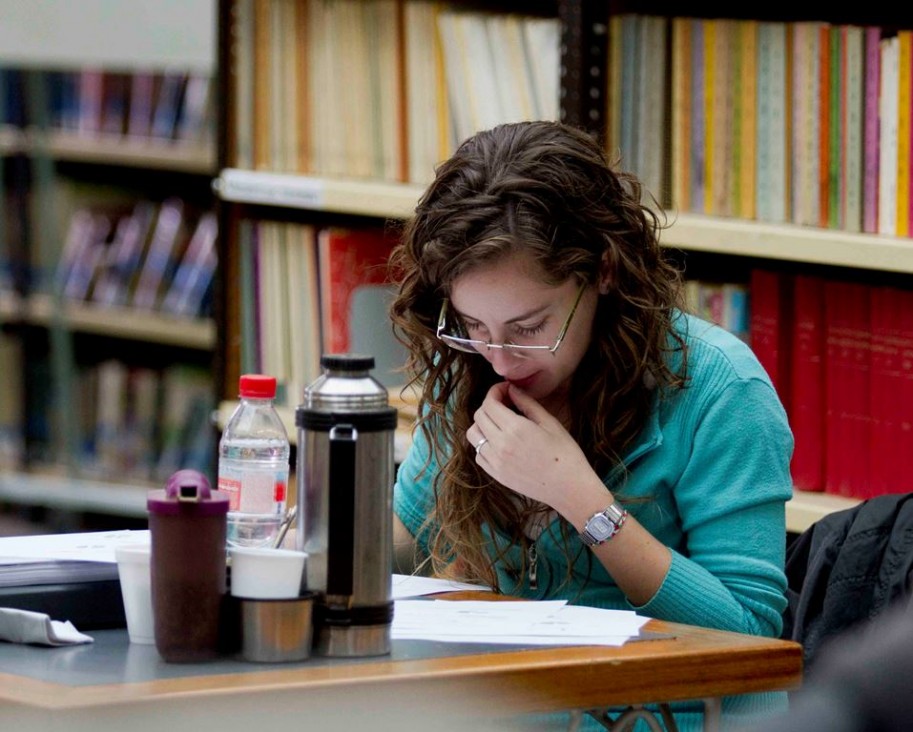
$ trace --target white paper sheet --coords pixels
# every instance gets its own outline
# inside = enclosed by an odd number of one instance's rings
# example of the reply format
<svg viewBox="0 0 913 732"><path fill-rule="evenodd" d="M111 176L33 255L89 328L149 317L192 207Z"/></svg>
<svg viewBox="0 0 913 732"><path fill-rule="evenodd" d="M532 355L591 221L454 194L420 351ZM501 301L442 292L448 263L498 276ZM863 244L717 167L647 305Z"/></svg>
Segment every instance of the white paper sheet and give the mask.
<svg viewBox="0 0 913 732"><path fill-rule="evenodd" d="M469 642L532 645L595 645L620 646L637 635L648 619L630 611L610 610L566 605L566 601L471 601L451 602L444 600L396 600L391 634L394 639L417 639L464 643Z"/></svg>

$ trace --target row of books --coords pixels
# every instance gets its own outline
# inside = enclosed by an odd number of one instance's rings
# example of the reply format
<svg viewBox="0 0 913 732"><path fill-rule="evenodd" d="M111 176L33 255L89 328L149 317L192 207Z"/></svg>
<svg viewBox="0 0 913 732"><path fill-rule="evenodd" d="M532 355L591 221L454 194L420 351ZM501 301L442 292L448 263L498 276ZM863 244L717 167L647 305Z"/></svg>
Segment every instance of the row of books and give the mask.
<svg viewBox="0 0 913 732"><path fill-rule="evenodd" d="M662 204L683 211L900 236L910 235L912 212L910 186L911 115L913 92L913 31L812 21L784 22L679 17L671 18L623 14L611 16L609 27L608 147L621 155L622 165L639 173Z"/></svg>
<svg viewBox="0 0 913 732"><path fill-rule="evenodd" d="M557 119L559 111L559 25L557 19L451 10L445 3L404 0L263 0L240 0L236 4L234 44L235 167L416 182L429 182L435 165L447 157L466 136L501 122L536 118Z"/></svg>
<svg viewBox="0 0 913 732"><path fill-rule="evenodd" d="M375 376L389 387L404 382L398 370L406 360L401 345L394 339L387 314L392 291L386 265L394 240L382 228L322 228L300 224L244 219L239 228L239 333L242 371L258 371L275 375L285 391L278 401L292 407L300 403L304 388L320 375L319 359L322 353L362 352L375 356Z"/></svg>
<svg viewBox="0 0 913 732"><path fill-rule="evenodd" d="M685 281L685 306L688 311L704 319L721 326L746 342L750 342L750 307L749 286L743 283L705 281L693 279Z"/></svg>
<svg viewBox="0 0 913 732"><path fill-rule="evenodd" d="M796 443L792 467L796 487L863 499L882 494L908 491L913 464L913 290L762 270L755 270L751 282L751 345L773 380L787 408Z"/></svg>
<svg viewBox="0 0 913 732"><path fill-rule="evenodd" d="M3 465L14 468L26 461L31 468L55 469L62 460L75 468L77 477L124 482L160 482L178 469L186 467L210 471L215 457L215 430L211 422L215 401L211 375L208 369L184 364L158 369L130 366L121 361L108 359L89 366L79 366L73 378L72 403L69 408L73 421L72 447L76 454L68 454L67 437L51 413L55 409L53 389L37 389L33 395L34 404L30 405L28 422L22 419L22 406L17 403L0 413ZM21 393L14 393L4 385L0 392L0 404L22 397ZM29 455L22 454L24 444L28 444ZM0 341L0 355L7 347Z"/></svg>
<svg viewBox="0 0 913 732"><path fill-rule="evenodd" d="M67 299L111 307L128 307L146 311L157 311L183 317L202 317L209 314L214 276L217 265L217 219L212 211L195 214L186 201L173 197L160 202L140 200L127 207L115 202L76 209L72 214L56 271L56 288Z"/></svg>
<svg viewBox="0 0 913 732"><path fill-rule="evenodd" d="M17 68L0 68L0 124L25 128L38 125L79 135L94 137L102 134L116 137L127 136L137 139L177 140L203 142L214 140L215 122L214 80L209 74L177 70L159 71L121 72L92 67L74 71L28 70Z"/></svg>

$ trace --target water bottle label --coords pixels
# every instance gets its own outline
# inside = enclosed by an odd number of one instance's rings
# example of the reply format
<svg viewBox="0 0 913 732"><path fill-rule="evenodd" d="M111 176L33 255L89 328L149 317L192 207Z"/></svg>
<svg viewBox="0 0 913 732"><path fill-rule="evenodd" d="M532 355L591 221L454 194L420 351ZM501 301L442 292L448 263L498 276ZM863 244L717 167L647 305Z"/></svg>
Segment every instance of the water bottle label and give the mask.
<svg viewBox="0 0 913 732"><path fill-rule="evenodd" d="M288 471L282 471L223 468L218 478L218 489L229 495L229 511L256 514L269 514L281 511L285 504L287 493Z"/></svg>

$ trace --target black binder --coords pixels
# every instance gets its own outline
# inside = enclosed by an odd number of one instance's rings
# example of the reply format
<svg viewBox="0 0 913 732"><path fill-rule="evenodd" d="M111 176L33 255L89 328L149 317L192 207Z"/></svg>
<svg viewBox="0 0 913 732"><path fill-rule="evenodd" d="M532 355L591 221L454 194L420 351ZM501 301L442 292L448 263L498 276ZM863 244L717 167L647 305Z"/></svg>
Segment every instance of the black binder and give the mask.
<svg viewBox="0 0 913 732"><path fill-rule="evenodd" d="M104 580L35 585L0 587L0 606L44 613L54 620L69 621L80 631L127 627L119 580Z"/></svg>

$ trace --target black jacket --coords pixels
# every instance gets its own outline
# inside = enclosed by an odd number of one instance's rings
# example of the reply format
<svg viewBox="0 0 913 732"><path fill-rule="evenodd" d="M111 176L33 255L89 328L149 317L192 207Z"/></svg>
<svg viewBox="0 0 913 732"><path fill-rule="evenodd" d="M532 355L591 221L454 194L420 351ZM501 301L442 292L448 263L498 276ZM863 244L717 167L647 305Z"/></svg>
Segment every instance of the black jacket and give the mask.
<svg viewBox="0 0 913 732"><path fill-rule="evenodd" d="M788 607L784 615L783 637L803 643L806 671L810 669L819 650L828 639L859 622L873 619L890 605L908 602L913 556L913 492L875 497L856 506L825 516L797 537L787 549Z"/></svg>

